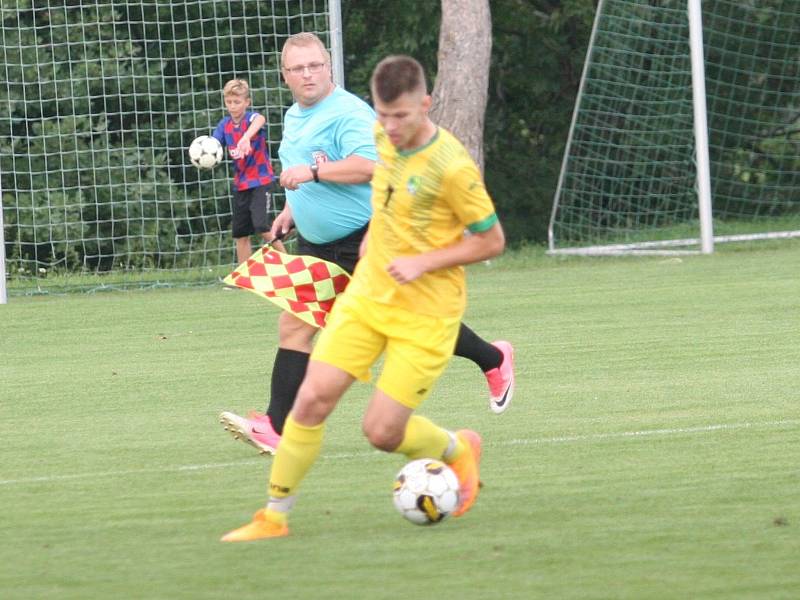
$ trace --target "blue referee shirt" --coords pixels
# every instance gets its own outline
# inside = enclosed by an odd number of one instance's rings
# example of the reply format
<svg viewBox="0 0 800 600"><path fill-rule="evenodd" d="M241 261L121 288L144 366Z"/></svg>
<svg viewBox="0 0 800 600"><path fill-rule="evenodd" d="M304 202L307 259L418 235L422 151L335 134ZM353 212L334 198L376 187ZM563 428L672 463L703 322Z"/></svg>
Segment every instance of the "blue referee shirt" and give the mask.
<svg viewBox="0 0 800 600"><path fill-rule="evenodd" d="M341 160L353 154L375 161L377 157L373 135L373 128L376 117L372 108L356 96L337 86L330 95L311 108L302 108L295 102L285 114L282 140L279 147L279 156L282 168ZM311 181L300 185L297 190L286 190L286 196L291 208L296 228L302 237L313 243L322 244L342 238L365 225L371 217L370 184L341 184Z"/></svg>

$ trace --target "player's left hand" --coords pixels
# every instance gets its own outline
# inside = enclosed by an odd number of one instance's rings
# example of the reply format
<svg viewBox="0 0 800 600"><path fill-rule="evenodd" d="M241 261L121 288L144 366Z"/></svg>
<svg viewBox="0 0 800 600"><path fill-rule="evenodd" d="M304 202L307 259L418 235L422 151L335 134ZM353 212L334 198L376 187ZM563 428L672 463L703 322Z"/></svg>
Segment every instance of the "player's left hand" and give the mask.
<svg viewBox="0 0 800 600"><path fill-rule="evenodd" d="M412 256L396 258L387 266L387 271L399 284L405 284L413 281L425 273L423 262L419 257Z"/></svg>

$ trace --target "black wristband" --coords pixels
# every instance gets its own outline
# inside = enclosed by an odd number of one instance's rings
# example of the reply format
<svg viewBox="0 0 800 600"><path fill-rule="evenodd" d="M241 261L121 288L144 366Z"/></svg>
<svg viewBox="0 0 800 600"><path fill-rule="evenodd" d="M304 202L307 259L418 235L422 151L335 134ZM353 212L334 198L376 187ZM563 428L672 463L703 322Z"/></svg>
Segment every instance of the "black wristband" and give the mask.
<svg viewBox="0 0 800 600"><path fill-rule="evenodd" d="M319 167L318 163L314 163L310 165L310 170L311 170L314 182L320 182L318 173Z"/></svg>

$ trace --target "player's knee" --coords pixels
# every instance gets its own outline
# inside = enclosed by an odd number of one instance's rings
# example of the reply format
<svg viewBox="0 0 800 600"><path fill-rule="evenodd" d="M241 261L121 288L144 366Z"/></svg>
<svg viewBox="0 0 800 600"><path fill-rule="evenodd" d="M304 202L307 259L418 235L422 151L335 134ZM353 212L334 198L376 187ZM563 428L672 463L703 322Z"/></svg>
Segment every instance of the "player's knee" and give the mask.
<svg viewBox="0 0 800 600"><path fill-rule="evenodd" d="M335 407L338 399L327 390L325 386L317 384L316 382L306 379L299 389L293 410L296 417L302 422L311 422L318 423L324 421Z"/></svg>
<svg viewBox="0 0 800 600"><path fill-rule="evenodd" d="M387 452L392 452L402 443L403 431L393 427L389 424L381 423L371 423L365 422L363 425L363 431L365 436L371 445L380 450Z"/></svg>

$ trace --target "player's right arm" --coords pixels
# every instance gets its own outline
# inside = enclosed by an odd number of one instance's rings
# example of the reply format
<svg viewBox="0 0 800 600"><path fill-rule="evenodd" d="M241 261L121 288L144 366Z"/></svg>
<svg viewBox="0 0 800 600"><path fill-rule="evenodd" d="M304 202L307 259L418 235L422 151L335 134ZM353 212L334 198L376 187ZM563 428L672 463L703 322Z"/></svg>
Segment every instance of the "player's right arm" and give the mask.
<svg viewBox="0 0 800 600"><path fill-rule="evenodd" d="M471 264L492 258L503 252L505 245L505 237L500 223L494 217L487 229L476 231L471 231L471 235L463 237L460 241L450 246L415 255L395 258L387 267L387 271L398 283L403 284L413 281L428 272L451 267Z"/></svg>

